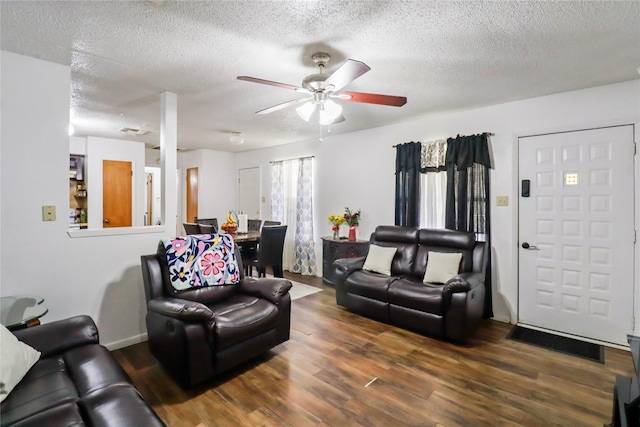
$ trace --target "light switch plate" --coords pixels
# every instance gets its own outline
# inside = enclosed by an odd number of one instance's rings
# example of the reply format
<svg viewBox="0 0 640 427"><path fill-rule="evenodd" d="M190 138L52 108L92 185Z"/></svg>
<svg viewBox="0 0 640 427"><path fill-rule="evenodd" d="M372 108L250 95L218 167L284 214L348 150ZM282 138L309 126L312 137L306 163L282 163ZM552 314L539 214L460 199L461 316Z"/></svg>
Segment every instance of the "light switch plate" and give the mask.
<svg viewBox="0 0 640 427"><path fill-rule="evenodd" d="M499 206L508 206L508 196L497 196L496 199L496 205Z"/></svg>
<svg viewBox="0 0 640 427"><path fill-rule="evenodd" d="M42 206L42 220L45 221L55 221L56 219L56 206L54 205L46 205Z"/></svg>

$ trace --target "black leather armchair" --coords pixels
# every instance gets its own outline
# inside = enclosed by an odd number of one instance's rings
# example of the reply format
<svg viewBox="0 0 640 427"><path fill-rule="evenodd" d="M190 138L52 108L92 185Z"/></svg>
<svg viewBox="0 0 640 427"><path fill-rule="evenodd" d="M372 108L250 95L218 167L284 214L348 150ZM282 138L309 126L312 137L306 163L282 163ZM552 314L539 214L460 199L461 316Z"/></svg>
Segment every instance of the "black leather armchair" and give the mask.
<svg viewBox="0 0 640 427"><path fill-rule="evenodd" d="M291 282L285 279L266 278L256 279L244 275L240 253L236 245L235 250L242 278L239 284L206 287L175 292L170 283L169 272L163 245L159 245L157 254L141 256L143 279L148 310L146 320L150 351L166 370L183 386L192 386L213 377L258 355L289 339L291 304L289 293Z"/></svg>

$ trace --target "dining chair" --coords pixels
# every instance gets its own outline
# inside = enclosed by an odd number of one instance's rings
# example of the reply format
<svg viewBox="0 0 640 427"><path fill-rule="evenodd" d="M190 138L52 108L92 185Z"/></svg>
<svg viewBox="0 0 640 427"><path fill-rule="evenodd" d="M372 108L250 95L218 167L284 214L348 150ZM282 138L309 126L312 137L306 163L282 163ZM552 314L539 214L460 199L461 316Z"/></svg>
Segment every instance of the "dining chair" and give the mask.
<svg viewBox="0 0 640 427"><path fill-rule="evenodd" d="M183 223L184 230L187 235L191 235L200 234L200 231L197 223Z"/></svg>
<svg viewBox="0 0 640 427"><path fill-rule="evenodd" d="M265 226L278 226L282 224L280 223L282 222L278 221L265 220L263 224L263 228Z"/></svg>
<svg viewBox="0 0 640 427"><path fill-rule="evenodd" d="M217 218L196 218L194 222L199 225L202 224L213 226L213 232L211 232L209 228L207 232L207 233L202 232L202 234L206 234L209 233L213 234L217 233L219 228Z"/></svg>
<svg viewBox="0 0 640 427"><path fill-rule="evenodd" d="M216 234L217 232L216 228L215 226L210 224L198 223L197 225L199 229L199 234Z"/></svg>
<svg viewBox="0 0 640 427"><path fill-rule="evenodd" d="M252 267L256 267L258 271L258 277L266 277L266 267L271 267L274 277L283 277L283 268L282 266L284 241L287 229L286 225L281 226L263 226L261 230L260 239L257 252L253 256L247 259L243 253L243 258L248 268L248 275L252 276Z"/></svg>
<svg viewBox="0 0 640 427"><path fill-rule="evenodd" d="M249 219L248 222L248 230L251 231L259 231L262 224L262 220L256 219Z"/></svg>

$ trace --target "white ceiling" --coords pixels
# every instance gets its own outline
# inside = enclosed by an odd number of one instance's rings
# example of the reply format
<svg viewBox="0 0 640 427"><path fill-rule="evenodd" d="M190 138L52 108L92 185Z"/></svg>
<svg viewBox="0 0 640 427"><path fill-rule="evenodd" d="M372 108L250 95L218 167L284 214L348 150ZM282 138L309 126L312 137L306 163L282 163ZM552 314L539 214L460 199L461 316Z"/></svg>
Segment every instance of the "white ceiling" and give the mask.
<svg viewBox="0 0 640 427"><path fill-rule="evenodd" d="M178 94L178 145L187 149L204 148L228 151L242 151L319 137L320 125L302 121L293 108L258 116L254 112L303 95L285 89L236 80L237 75L246 75L299 86L305 76L316 72L310 55L325 51L333 57L327 68L329 73L349 57L367 63L372 70L347 86L344 90L406 96L409 100L403 108L343 102L345 122L330 126L333 135L408 120L427 114L464 109L639 78L636 68L640 67L640 1L545 1L458 1L329 1L325 0L249 1L1 1L1 49L72 66L71 119L77 134L143 141L152 146L159 143L160 92L170 91ZM123 127L140 128L151 131L148 135L129 137L118 130ZM242 131L247 141L239 147L228 142L231 131Z"/></svg>

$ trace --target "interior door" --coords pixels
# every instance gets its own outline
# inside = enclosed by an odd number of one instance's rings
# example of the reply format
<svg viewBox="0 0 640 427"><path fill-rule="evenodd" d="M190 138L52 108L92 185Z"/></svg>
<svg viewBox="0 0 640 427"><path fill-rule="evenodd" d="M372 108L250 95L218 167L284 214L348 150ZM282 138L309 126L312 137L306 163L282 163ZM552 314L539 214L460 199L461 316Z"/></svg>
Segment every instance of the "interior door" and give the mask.
<svg viewBox="0 0 640 427"><path fill-rule="evenodd" d="M103 160L103 228L122 227L128 227L132 226L132 162L108 160Z"/></svg>
<svg viewBox="0 0 640 427"><path fill-rule="evenodd" d="M519 203L519 294L518 299L519 323L611 343L626 345L626 334L633 330L633 299L635 234L634 227L634 162L633 125L519 138L519 169L521 188Z"/></svg>
<svg viewBox="0 0 640 427"><path fill-rule="evenodd" d="M146 206L145 225L148 226L153 224L152 220L153 218L153 198L154 194L153 187L153 173L146 173L146 192L145 190L146 197Z"/></svg>
<svg viewBox="0 0 640 427"><path fill-rule="evenodd" d="M188 168L186 172L187 176L186 181L186 199L187 211L186 222L193 223L198 215L198 168L196 167L194 168Z"/></svg>
<svg viewBox="0 0 640 427"><path fill-rule="evenodd" d="M255 167L251 168L238 169L238 212L246 213L250 219L259 219L260 217L261 196L260 175L260 167Z"/></svg>

